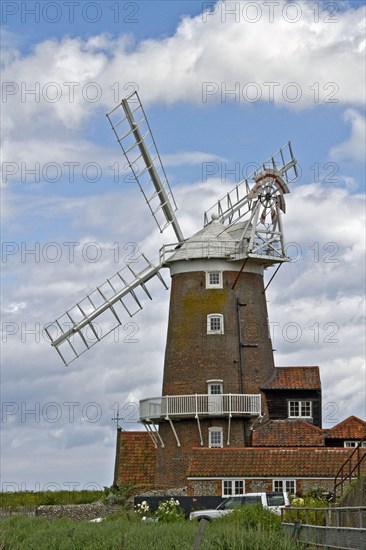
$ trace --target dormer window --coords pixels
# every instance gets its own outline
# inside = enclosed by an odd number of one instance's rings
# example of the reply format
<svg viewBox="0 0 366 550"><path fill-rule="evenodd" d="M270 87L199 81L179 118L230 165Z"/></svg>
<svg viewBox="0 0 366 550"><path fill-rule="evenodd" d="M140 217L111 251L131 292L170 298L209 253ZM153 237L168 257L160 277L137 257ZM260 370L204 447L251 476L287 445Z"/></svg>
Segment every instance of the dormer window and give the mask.
<svg viewBox="0 0 366 550"><path fill-rule="evenodd" d="M207 316L207 334L223 334L224 332L224 325L223 316L222 314L218 314L214 313L216 314L211 314Z"/></svg>
<svg viewBox="0 0 366 550"><path fill-rule="evenodd" d="M206 272L206 289L219 289L223 288L222 272L220 271L208 271L210 272Z"/></svg>
<svg viewBox="0 0 366 550"><path fill-rule="evenodd" d="M312 418L312 401L299 401L288 401L288 418Z"/></svg>

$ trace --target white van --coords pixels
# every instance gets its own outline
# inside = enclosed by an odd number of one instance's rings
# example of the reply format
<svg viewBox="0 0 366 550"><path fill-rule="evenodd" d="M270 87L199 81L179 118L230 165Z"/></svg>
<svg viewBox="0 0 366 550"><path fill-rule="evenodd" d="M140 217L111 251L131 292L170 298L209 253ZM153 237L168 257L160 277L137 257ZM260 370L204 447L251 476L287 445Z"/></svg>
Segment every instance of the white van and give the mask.
<svg viewBox="0 0 366 550"><path fill-rule="evenodd" d="M244 495L230 497L224 500L216 509L210 510L204 510L192 512L189 517L190 520L199 519L213 520L224 516L232 512L233 510L243 506L259 504L278 515L281 515L281 508L289 507L290 503L288 493L284 492L273 492L269 493L261 492L259 493L248 493Z"/></svg>

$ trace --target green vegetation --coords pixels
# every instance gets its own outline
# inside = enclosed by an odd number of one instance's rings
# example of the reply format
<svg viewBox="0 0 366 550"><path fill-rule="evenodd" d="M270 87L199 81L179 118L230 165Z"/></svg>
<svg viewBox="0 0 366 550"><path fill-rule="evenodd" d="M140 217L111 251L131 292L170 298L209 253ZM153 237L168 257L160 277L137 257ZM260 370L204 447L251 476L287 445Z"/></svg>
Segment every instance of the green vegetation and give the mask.
<svg viewBox="0 0 366 550"><path fill-rule="evenodd" d="M0 507L10 507L15 510L17 510L19 506L34 505L56 505L79 504L87 504L105 498L105 491L55 491L35 492L31 491L17 492L4 492L0 493Z"/></svg>
<svg viewBox="0 0 366 550"><path fill-rule="evenodd" d="M298 519L305 523L324 526L326 523L326 511L316 510L320 508L329 508L329 502L325 499L309 495L302 498L293 498L290 505L295 508L299 508L299 510L295 510L291 509L285 510L283 517L284 522L292 523L294 520ZM304 511L300 509L304 507Z"/></svg>
<svg viewBox="0 0 366 550"><path fill-rule="evenodd" d="M257 529L259 528L264 531L271 532L281 532L281 517L268 510L263 508L260 504L252 505L235 509L231 513L216 521L223 522L228 525L232 524L237 525L245 529Z"/></svg>
<svg viewBox="0 0 366 550"><path fill-rule="evenodd" d="M113 486L109 487L104 487L104 495L103 502L106 504L117 504L125 506L128 498L133 492L135 485L131 482L125 484L118 488Z"/></svg>
<svg viewBox="0 0 366 550"><path fill-rule="evenodd" d="M100 523L80 522L64 519L49 520L42 518L16 517L0 521L0 549L5 550L99 550L167 550L191 550L198 530L198 521L159 522L155 523L142 522L137 514L130 513L131 521L129 521L124 511L121 515L110 517ZM300 548L295 542L290 540L281 532L280 519L268 511L255 507L248 507L236 511L222 519L210 522L207 524L200 550L295 550Z"/></svg>

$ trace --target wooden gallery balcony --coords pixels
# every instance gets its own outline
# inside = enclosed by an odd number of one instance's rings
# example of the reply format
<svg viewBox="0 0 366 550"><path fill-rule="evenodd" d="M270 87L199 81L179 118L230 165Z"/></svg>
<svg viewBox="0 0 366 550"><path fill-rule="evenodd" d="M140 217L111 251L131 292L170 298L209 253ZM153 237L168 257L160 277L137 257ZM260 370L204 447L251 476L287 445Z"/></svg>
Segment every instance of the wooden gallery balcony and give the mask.
<svg viewBox="0 0 366 550"><path fill-rule="evenodd" d="M250 394L195 394L191 395L165 396L145 399L140 401L140 421L144 423L158 423L163 420L168 420L222 416L230 417L235 416L257 416L261 414L261 396Z"/></svg>

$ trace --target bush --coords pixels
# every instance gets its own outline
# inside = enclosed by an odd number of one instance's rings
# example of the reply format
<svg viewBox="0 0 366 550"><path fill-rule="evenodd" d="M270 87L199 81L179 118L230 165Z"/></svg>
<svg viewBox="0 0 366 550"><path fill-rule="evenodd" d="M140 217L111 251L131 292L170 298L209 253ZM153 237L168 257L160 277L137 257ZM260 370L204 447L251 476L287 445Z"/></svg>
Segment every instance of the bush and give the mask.
<svg viewBox="0 0 366 550"><path fill-rule="evenodd" d="M266 531L274 530L275 531L280 531L281 527L281 518L272 512L264 508L260 504L256 505L244 506L236 509L232 512L216 521L239 525L245 529L259 528Z"/></svg>
<svg viewBox="0 0 366 550"><path fill-rule="evenodd" d="M110 486L112 487L104 487L104 497L103 502L106 504L116 504L125 505L128 498L134 486L134 483L127 483L120 487Z"/></svg>
<svg viewBox="0 0 366 550"><path fill-rule="evenodd" d="M136 505L134 509L136 514L142 519L145 519L152 516L150 506L146 501L143 501L143 502Z"/></svg>
<svg viewBox="0 0 366 550"><path fill-rule="evenodd" d="M179 501L172 498L171 497L168 501L160 502L158 508L156 512L156 518L160 521L168 523L168 522L185 521L185 516L183 511L180 507Z"/></svg>
<svg viewBox="0 0 366 550"><path fill-rule="evenodd" d="M299 497L293 498L290 505L295 508L304 508L304 510L300 510L286 509L283 516L285 522L292 522L297 519L299 519L304 523L324 526L326 522L326 511L318 510L314 510L317 508L329 508L329 503L325 498L315 497L310 494L301 498Z"/></svg>

